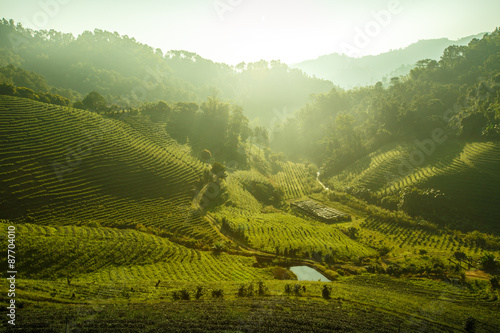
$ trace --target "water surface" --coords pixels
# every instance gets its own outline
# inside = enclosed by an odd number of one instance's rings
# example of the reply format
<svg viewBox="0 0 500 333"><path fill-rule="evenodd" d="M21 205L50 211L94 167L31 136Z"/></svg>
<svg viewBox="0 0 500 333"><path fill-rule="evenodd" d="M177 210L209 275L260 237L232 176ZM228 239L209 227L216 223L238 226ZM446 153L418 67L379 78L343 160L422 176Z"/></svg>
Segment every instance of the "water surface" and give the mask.
<svg viewBox="0 0 500 333"><path fill-rule="evenodd" d="M330 280L325 277L320 273L314 269L307 266L294 266L290 268L290 270L297 275L298 280L303 281L315 281L330 282Z"/></svg>

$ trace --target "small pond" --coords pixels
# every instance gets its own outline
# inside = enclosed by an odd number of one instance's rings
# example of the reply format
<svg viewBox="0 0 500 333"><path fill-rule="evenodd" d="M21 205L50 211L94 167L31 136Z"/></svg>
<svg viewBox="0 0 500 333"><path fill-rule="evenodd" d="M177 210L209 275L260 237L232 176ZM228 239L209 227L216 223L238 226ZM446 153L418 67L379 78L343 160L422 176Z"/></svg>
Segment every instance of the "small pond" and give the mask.
<svg viewBox="0 0 500 333"><path fill-rule="evenodd" d="M330 282L330 280L325 277L320 273L314 269L307 266L294 266L289 268L291 271L296 274L299 281L317 281L319 280L323 282Z"/></svg>

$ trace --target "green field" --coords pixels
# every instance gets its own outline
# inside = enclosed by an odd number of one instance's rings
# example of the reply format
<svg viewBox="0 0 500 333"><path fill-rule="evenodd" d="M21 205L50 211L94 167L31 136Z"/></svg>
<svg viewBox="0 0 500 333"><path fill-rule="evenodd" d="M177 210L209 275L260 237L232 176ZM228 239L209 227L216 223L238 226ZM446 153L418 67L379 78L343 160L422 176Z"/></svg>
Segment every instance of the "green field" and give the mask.
<svg viewBox="0 0 500 333"><path fill-rule="evenodd" d="M329 301L321 298L321 291L325 283L310 282L299 283L307 289L297 294L287 295L284 291L284 282L266 281L267 293L261 296L241 297L236 296L238 284L230 282L221 282L205 285L205 294L197 299L173 301L171 295L173 290L181 286L194 294L195 284L162 284L155 288L155 281L141 280L102 284L74 283L70 286L63 282L54 283L26 280L19 284L20 294L25 304L19 311L19 319L24 325L23 332L55 332L67 329L88 332L103 330L119 330L125 332L133 332L139 329L151 332L169 331L176 332L225 332L229 331L320 332L343 331L368 332L384 332L398 330L409 332L433 331L438 332L463 332L464 321L470 316L476 318L477 332L494 332L499 323L495 304L477 292L477 287L466 288L460 285L416 279L395 279L367 275L345 278L328 284L332 289L332 297ZM224 290L224 299L210 297L210 290L215 288Z"/></svg>
<svg viewBox="0 0 500 333"><path fill-rule="evenodd" d="M274 213L242 214L236 211L227 209L213 214L219 221L225 216L235 230L242 230L248 238L250 246L265 252L283 254L285 249L297 251L297 256L312 257L313 253L321 252L321 257L328 255L334 256L336 258L346 258L375 255L375 251L349 238L336 227L319 222L305 219L286 213Z"/></svg>

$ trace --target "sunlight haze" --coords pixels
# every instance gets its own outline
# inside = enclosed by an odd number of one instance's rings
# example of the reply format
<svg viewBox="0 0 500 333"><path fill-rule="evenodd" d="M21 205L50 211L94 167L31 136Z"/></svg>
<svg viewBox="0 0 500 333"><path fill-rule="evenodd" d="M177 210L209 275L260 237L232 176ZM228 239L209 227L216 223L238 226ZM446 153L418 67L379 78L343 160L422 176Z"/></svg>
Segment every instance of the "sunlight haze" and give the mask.
<svg viewBox="0 0 500 333"><path fill-rule="evenodd" d="M252 61L278 59L289 64L331 53L346 53L341 46L344 42L353 45L358 31L362 31L371 26L374 33L369 42L352 55L357 57L370 54L377 54L404 47L421 39L442 38L456 39L469 35L493 30L497 24L497 14L500 10L499 1L483 0L472 3L468 1L375 1L359 0L355 1L297 0L290 1L278 0L271 1L257 0L214 0L158 1L148 0L139 2L105 1L67 1L57 0L37 1L29 0L2 4L2 15L33 29L52 29L77 35L86 30L92 31L96 28L125 34L153 47L160 48L165 52L172 49L182 49L197 53L206 58L235 65L242 61ZM392 14L384 27L379 24L380 31L369 24L376 22L374 14L389 10L390 5L398 9L397 14ZM471 18L470 12L476 12Z"/></svg>

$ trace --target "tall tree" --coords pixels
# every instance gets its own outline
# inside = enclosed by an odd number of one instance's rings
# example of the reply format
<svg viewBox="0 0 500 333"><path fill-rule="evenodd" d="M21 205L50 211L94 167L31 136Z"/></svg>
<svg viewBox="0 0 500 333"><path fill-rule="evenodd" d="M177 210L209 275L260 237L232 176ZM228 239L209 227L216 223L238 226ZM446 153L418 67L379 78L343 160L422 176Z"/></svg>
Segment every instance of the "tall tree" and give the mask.
<svg viewBox="0 0 500 333"><path fill-rule="evenodd" d="M98 93L99 92L93 91L89 93L88 93L86 97L82 100L83 107L88 110L97 112L106 110L107 104L103 96Z"/></svg>

